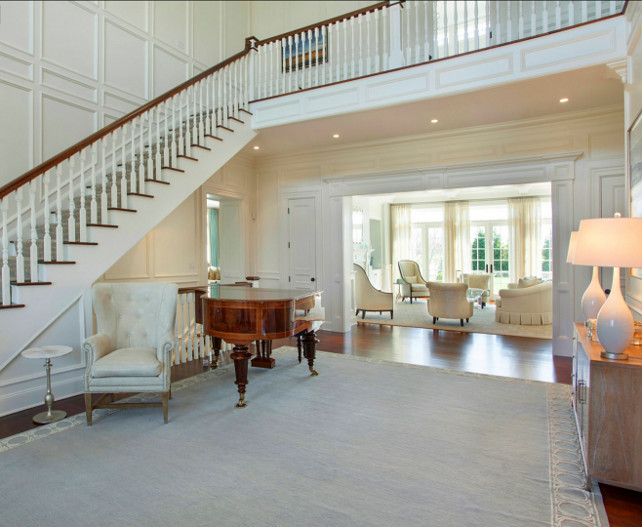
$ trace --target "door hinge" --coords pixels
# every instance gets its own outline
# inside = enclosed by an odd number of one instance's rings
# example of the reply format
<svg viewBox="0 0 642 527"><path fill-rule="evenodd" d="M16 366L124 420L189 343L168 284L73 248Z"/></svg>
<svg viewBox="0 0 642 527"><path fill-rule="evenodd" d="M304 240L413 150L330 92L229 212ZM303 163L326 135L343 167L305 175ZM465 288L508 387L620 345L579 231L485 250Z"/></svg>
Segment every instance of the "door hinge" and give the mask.
<svg viewBox="0 0 642 527"><path fill-rule="evenodd" d="M288 214L290 214L290 209L288 206L287 213Z"/></svg>
<svg viewBox="0 0 642 527"><path fill-rule="evenodd" d="M290 242L288 242L288 249L292 248L291 247Z"/></svg>
<svg viewBox="0 0 642 527"><path fill-rule="evenodd" d="M291 282L291 278L289 275L288 280L288 282Z"/></svg>

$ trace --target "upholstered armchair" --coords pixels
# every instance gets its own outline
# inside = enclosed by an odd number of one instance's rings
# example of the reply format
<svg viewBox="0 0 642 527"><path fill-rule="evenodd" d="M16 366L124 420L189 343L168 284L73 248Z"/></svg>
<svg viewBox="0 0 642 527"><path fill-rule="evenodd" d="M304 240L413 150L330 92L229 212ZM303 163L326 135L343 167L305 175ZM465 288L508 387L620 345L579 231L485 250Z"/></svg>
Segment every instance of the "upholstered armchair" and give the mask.
<svg viewBox="0 0 642 527"><path fill-rule="evenodd" d="M402 297L402 302L406 297L410 297L410 303L412 304L413 298L426 298L430 295L427 286L427 282L422 275L419 266L416 261L410 260L399 260L398 264L402 282L400 285L400 293Z"/></svg>
<svg viewBox="0 0 642 527"><path fill-rule="evenodd" d="M469 286L464 283L452 283L428 282L428 287L430 294L427 308L429 313L433 318L433 325L440 318L459 319L462 327L465 319L467 323L473 314L473 304L467 300L466 292Z"/></svg>
<svg viewBox="0 0 642 527"><path fill-rule="evenodd" d="M482 289L485 291L481 298L481 306L483 309L490 299L490 293L491 273L464 273L462 277L464 283L467 283L469 288Z"/></svg>
<svg viewBox="0 0 642 527"><path fill-rule="evenodd" d="M353 264L353 270L355 273L355 303L356 311L355 315L358 317L360 310L364 319L367 311L377 311L381 313L385 311L389 311L391 320L393 317L393 294L376 289L371 283L364 269L357 264Z"/></svg>
<svg viewBox="0 0 642 527"><path fill-rule="evenodd" d="M148 406L162 406L164 421L168 422L168 404L170 393L172 354L174 347L174 339L178 288L176 284L166 283L101 283L93 285L92 292L93 307L96 319L97 333L83 341L82 348L86 357L85 388L85 400L87 423L92 425L92 413L94 408L120 408ZM140 392L161 392L161 402L139 403L114 402L113 393L136 393ZM110 404L102 402L108 394L112 395ZM94 393L103 394L95 401L91 401Z"/></svg>
<svg viewBox="0 0 642 527"><path fill-rule="evenodd" d="M552 324L552 282L537 279L521 280L517 283L508 285L513 287L499 290L499 297L496 301L495 321L500 323L528 325L541 325Z"/></svg>

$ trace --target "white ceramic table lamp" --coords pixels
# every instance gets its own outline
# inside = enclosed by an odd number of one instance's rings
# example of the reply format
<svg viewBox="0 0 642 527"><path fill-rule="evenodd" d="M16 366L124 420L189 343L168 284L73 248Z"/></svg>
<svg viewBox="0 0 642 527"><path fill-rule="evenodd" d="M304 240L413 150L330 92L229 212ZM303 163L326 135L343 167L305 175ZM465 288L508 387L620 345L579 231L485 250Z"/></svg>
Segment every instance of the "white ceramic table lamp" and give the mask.
<svg viewBox="0 0 642 527"><path fill-rule="evenodd" d="M620 267L631 268L642 267L642 218L623 218L617 213L614 218L601 218L582 220L578 231L577 242L573 263L577 265L590 265L604 267L613 267L613 280L610 294L597 314L596 330L599 342L604 348L603 357L611 359L627 359L628 355L624 351L631 342L634 327L632 314L623 297L620 285Z"/></svg>
<svg viewBox="0 0 642 527"><path fill-rule="evenodd" d="M583 294L581 303L582 311L586 321L596 319L599 311L606 300L606 296L599 281L598 270L598 266L593 266L592 277L591 282ZM573 231L570 238L568 254L567 255L567 263L571 263L578 264L574 260L578 242L578 231ZM592 248L585 248L585 250L592 250Z"/></svg>

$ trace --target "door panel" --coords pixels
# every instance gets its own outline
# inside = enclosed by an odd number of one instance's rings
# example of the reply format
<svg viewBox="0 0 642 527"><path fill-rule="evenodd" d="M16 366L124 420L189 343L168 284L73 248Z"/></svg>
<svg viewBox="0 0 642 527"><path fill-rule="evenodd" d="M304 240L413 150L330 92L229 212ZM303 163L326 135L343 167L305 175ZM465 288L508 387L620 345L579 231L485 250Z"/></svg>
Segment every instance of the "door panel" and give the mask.
<svg viewBox="0 0 642 527"><path fill-rule="evenodd" d="M241 200L221 200L220 204L219 229L219 236L221 279L221 283L231 283L245 280L244 240L243 236L242 227Z"/></svg>
<svg viewBox="0 0 642 527"><path fill-rule="evenodd" d="M316 214L314 198L296 198L288 200L288 226L289 240L288 244L289 256L289 287L295 289L311 290L316 289L316 245L315 220Z"/></svg>

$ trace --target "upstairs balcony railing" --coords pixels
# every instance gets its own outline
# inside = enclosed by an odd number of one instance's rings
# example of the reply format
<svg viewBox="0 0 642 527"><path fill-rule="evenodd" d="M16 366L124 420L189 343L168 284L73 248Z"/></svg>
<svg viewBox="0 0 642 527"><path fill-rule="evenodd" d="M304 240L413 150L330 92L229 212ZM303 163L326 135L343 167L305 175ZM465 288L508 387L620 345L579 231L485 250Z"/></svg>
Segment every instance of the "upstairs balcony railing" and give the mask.
<svg viewBox="0 0 642 527"><path fill-rule="evenodd" d="M245 50L155 99L29 171L0 189L1 290L0 307L11 307L11 285L38 283L38 262L64 262L66 244L91 244L88 226L109 224L110 211L128 209L128 195L147 194L148 185L163 182L163 168L175 169L179 156L189 156L194 145L202 146L208 137L217 137L217 130L229 128L240 112L248 111L250 101L263 99L484 49L621 14L626 5L623 0L549 1L525 0L516 1L436 0L432 1L381 2L365 9L263 41L248 37Z"/></svg>

